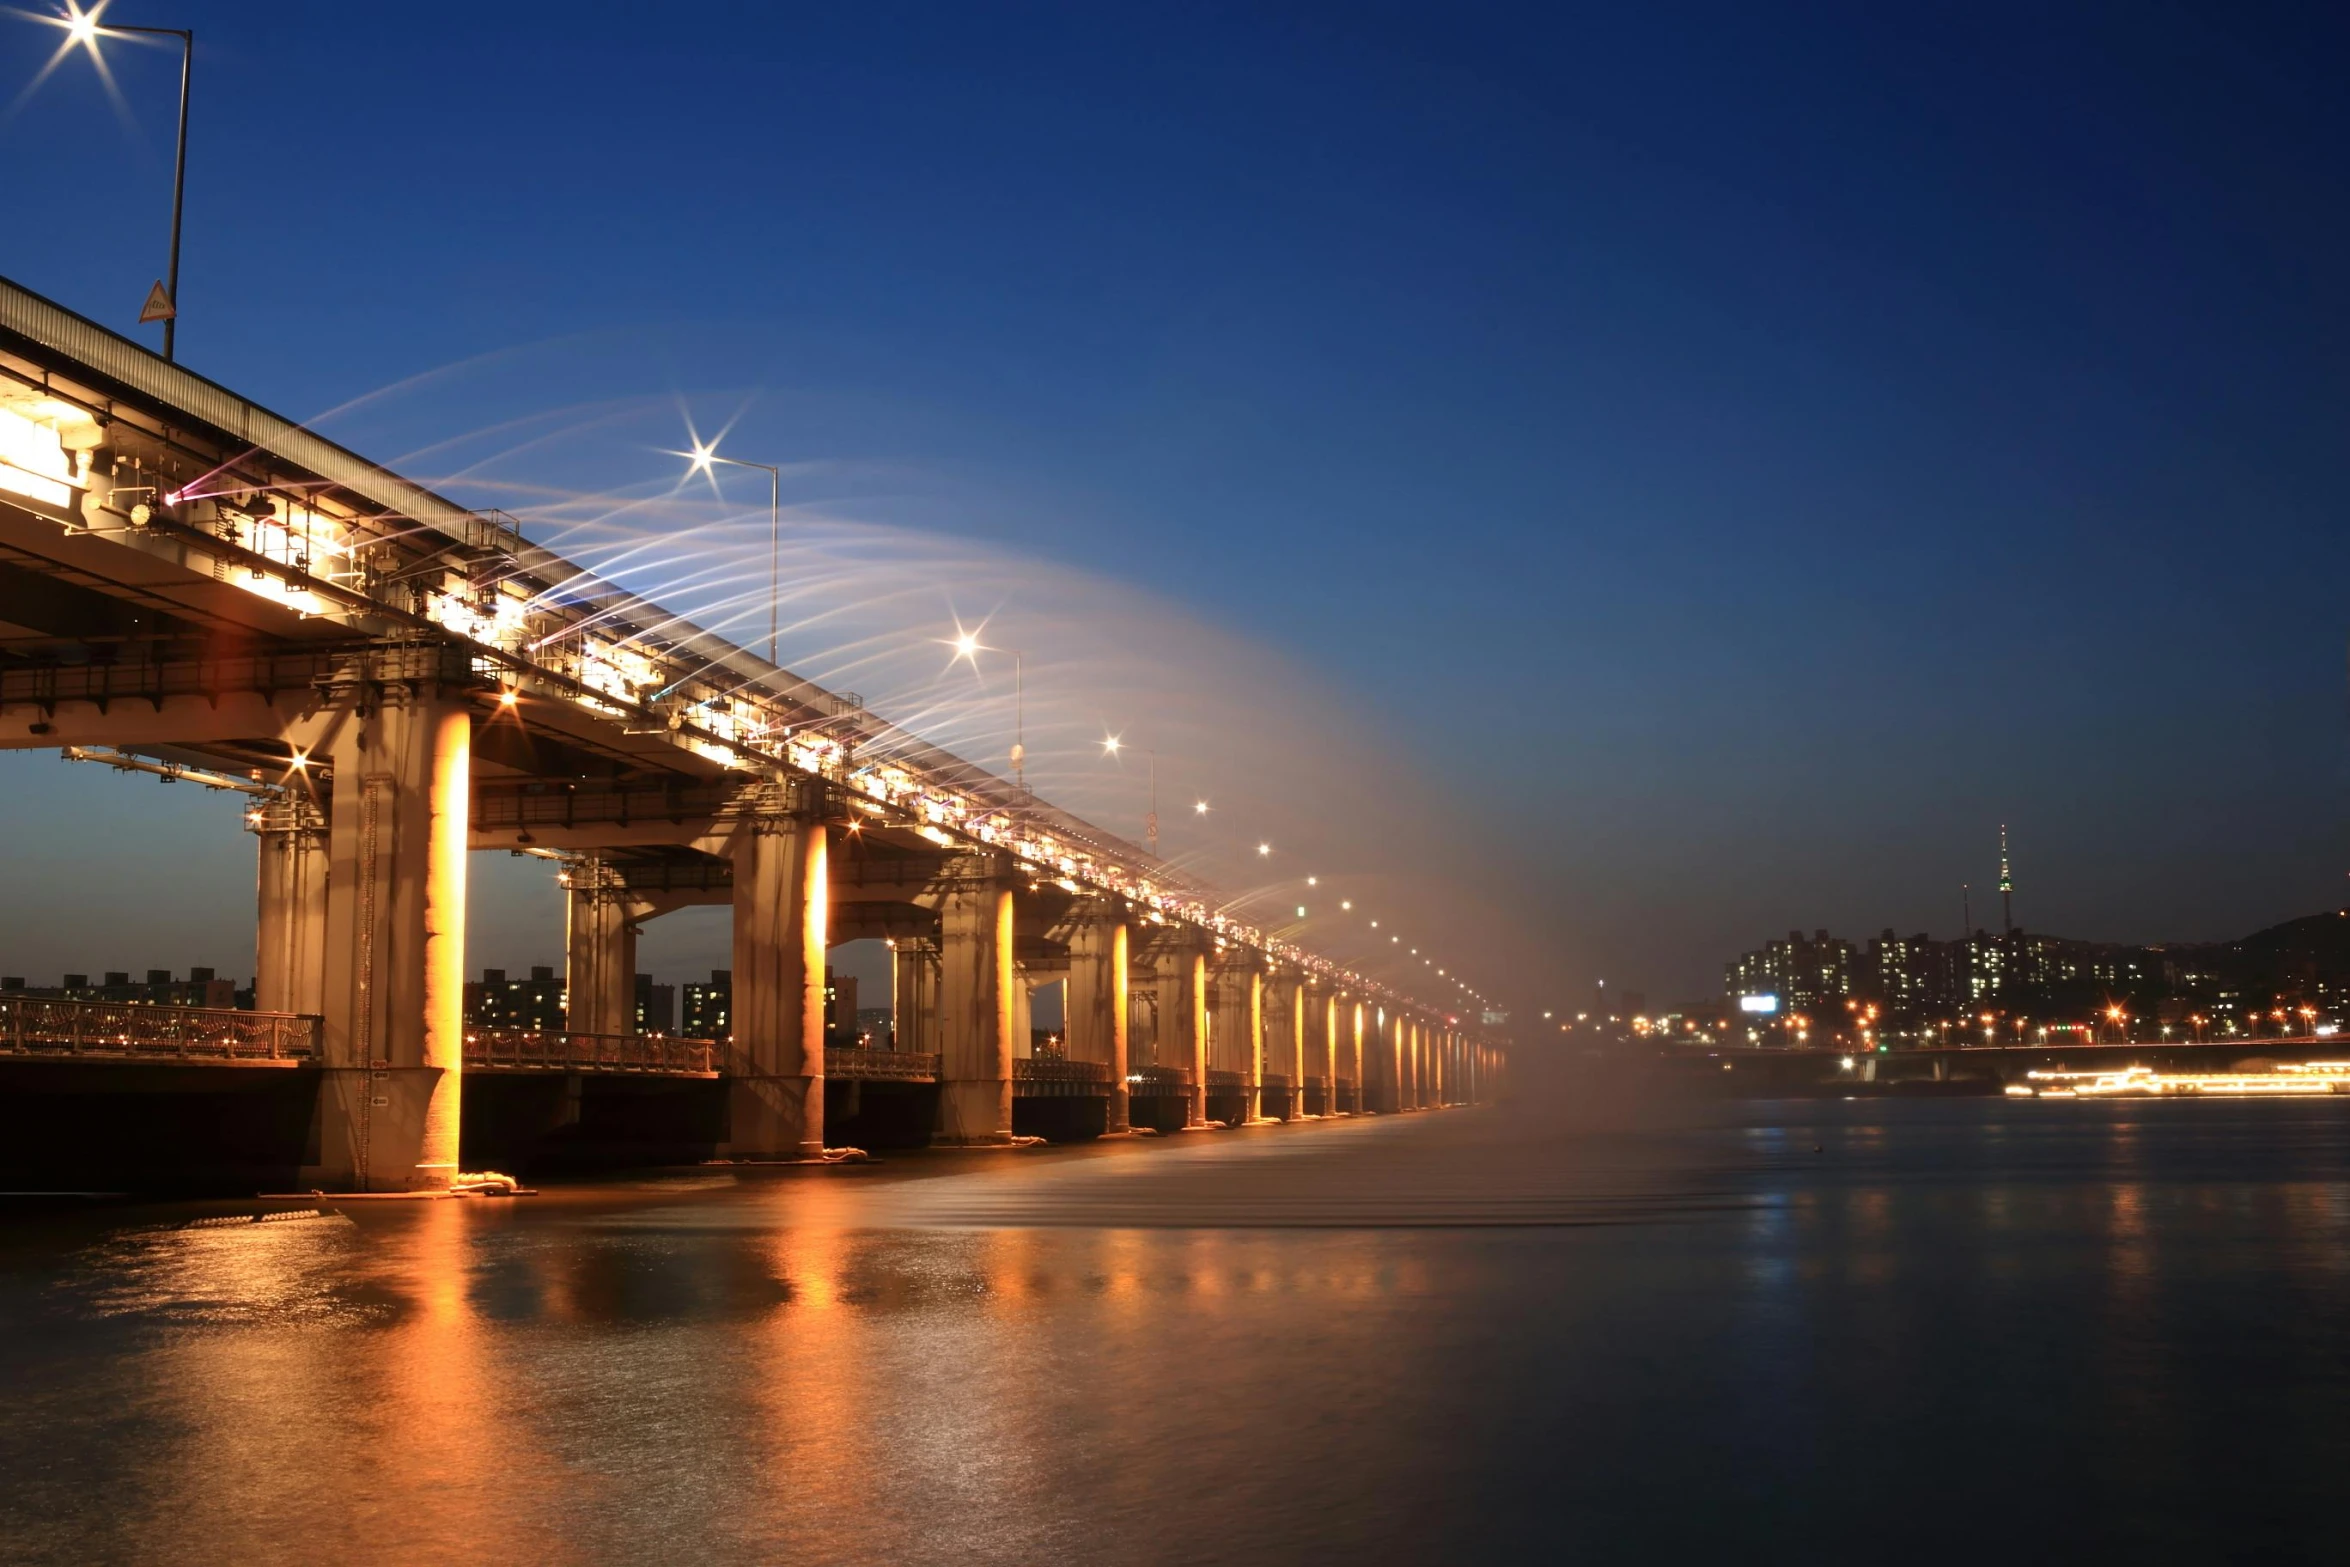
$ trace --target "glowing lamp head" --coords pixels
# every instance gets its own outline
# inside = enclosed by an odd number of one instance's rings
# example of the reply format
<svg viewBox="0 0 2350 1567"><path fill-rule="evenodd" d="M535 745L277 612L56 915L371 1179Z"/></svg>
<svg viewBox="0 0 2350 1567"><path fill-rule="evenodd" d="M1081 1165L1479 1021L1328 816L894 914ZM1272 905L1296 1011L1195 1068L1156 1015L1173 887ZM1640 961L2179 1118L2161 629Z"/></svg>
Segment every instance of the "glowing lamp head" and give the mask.
<svg viewBox="0 0 2350 1567"><path fill-rule="evenodd" d="M970 661L976 664L976 655L980 648L980 643L976 633L959 630L951 644L956 658Z"/></svg>
<svg viewBox="0 0 2350 1567"><path fill-rule="evenodd" d="M1113 734L1105 737L1102 744L1105 754L1112 757L1118 755L1122 747L1122 741L1120 736Z"/></svg>
<svg viewBox="0 0 2350 1567"><path fill-rule="evenodd" d="M689 455L689 472L710 473L715 461L715 445L704 445L696 440Z"/></svg>
<svg viewBox="0 0 2350 1567"><path fill-rule="evenodd" d="M65 24L71 42L86 46L93 46L99 32L98 11L101 7L85 12L75 9L70 10Z"/></svg>
<svg viewBox="0 0 2350 1567"><path fill-rule="evenodd" d="M1272 851L1269 843L1259 843L1257 850L1260 856L1268 856Z"/></svg>
<svg viewBox="0 0 2350 1567"><path fill-rule="evenodd" d="M1208 813L1210 809L1209 803L1203 800L1195 802L1195 814L1199 814L1203 815Z"/></svg>
<svg viewBox="0 0 2350 1567"><path fill-rule="evenodd" d="M501 691L499 698L499 705L504 708L511 709L517 705L519 697L518 692L512 688L507 688Z"/></svg>

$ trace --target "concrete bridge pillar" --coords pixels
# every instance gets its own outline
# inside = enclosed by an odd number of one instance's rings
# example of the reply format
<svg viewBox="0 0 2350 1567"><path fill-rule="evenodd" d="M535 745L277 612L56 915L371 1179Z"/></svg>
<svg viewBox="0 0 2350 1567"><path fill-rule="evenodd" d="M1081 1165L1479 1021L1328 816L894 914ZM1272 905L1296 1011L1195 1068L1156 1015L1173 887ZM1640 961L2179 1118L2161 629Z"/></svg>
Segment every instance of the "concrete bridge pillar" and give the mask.
<svg viewBox="0 0 2350 1567"><path fill-rule="evenodd" d="M1311 1093L1305 1104L1320 1107L1312 1112L1318 1116L1327 1113L1329 1101L1327 1091L1328 1070L1327 995L1320 986L1310 981L1302 981L1299 994L1299 1051L1302 1082Z"/></svg>
<svg viewBox="0 0 2350 1567"><path fill-rule="evenodd" d="M1362 1001L1354 999L1348 1007L1346 1017L1346 1056L1353 1095L1351 1110L1359 1115L1370 1108L1369 1086L1366 1075L1366 1048L1365 1044L1366 1008Z"/></svg>
<svg viewBox="0 0 2350 1567"><path fill-rule="evenodd" d="M1217 960L1212 975L1215 997L1215 1037L1218 1054L1226 1069L1239 1071L1245 1079L1242 1116L1244 1125L1263 1122L1261 1093L1264 1068L1264 1005L1262 964L1254 952L1245 948L1228 949Z"/></svg>
<svg viewBox="0 0 2350 1567"><path fill-rule="evenodd" d="M945 1146L999 1146L1012 1138L1012 1070L1015 1000L1013 879L1003 857L985 851L954 855L945 865L940 909L939 1064L939 1118L936 1141Z"/></svg>
<svg viewBox="0 0 2350 1567"><path fill-rule="evenodd" d="M1189 1075L1185 1120L1187 1129L1206 1126L1207 1052L1207 956L1204 938L1195 932L1170 928L1156 948L1156 987L1158 994L1159 1064L1181 1066Z"/></svg>
<svg viewBox="0 0 2350 1567"><path fill-rule="evenodd" d="M1281 1052L1284 1068L1290 1075L1290 1122L1307 1114L1307 1075L1311 1069L1307 1060L1307 1039L1311 1033L1310 999L1304 974L1281 982L1281 1000L1284 1004L1281 1025Z"/></svg>
<svg viewBox="0 0 2350 1567"><path fill-rule="evenodd" d="M899 937L893 945L893 1045L896 1050L931 1054L938 1051L937 1020L941 949L936 941L920 937Z"/></svg>
<svg viewBox="0 0 2350 1567"><path fill-rule="evenodd" d="M602 861L590 859L572 867L567 874L566 981L566 1025L574 1034L623 1035L635 1033L635 980L638 931L628 889Z"/></svg>
<svg viewBox="0 0 2350 1567"><path fill-rule="evenodd" d="M736 825L726 848L733 867L732 1033L723 1050L728 1087L727 1155L734 1158L785 1159L820 1156L824 1145L824 992L828 907L828 840L810 789L797 784L774 786L773 797L754 805Z"/></svg>
<svg viewBox="0 0 2350 1567"><path fill-rule="evenodd" d="M1130 1018L1128 984L1130 929L1123 907L1112 899L1087 899L1070 917L1065 1021L1069 1058L1107 1063L1111 1076L1106 1128L1112 1135L1130 1130L1129 1086Z"/></svg>
<svg viewBox="0 0 2350 1567"><path fill-rule="evenodd" d="M326 882L326 935L320 997L325 1057L317 1121L317 1161L303 1178L320 1187L366 1190L426 1189L445 1186L458 1172L463 1036L463 976L472 713L464 695L429 683L357 684L340 696L326 745L333 773Z"/></svg>
<svg viewBox="0 0 2350 1567"><path fill-rule="evenodd" d="M326 818L307 797L296 796L262 805L248 820L258 839L257 938L254 986L256 1010L317 1015L323 1012L328 914L327 892L330 845Z"/></svg>
<svg viewBox="0 0 2350 1567"><path fill-rule="evenodd" d="M1339 1029L1340 1003L1335 992L1328 992L1324 996L1317 1025L1321 1036L1319 1051L1323 1088L1324 1115L1337 1115L1340 1111L1337 1085L1340 1075L1341 1046Z"/></svg>

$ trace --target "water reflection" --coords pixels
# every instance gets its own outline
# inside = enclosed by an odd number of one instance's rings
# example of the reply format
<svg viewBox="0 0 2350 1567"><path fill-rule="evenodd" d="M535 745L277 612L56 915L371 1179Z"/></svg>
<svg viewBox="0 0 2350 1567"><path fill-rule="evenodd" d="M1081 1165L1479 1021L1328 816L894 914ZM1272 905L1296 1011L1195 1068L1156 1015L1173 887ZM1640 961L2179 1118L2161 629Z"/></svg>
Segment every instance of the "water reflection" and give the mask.
<svg viewBox="0 0 2350 1567"><path fill-rule="evenodd" d="M20 1232L0 1260L0 1520L10 1559L988 1562L1544 1558L1570 1546L1601 1560L1720 1554L1799 1536L1814 1559L1862 1559L1901 1524L1909 1480L1997 1456L2006 1474L2094 1474L2093 1509L2056 1487L2024 1505L2042 1542L2088 1550L2096 1517L2166 1520L2172 1545L2220 1547L2226 1520L2292 1545L2345 1451L2345 1353L2332 1331L2350 1290L2344 1115L2328 1106L2262 1106L2258 1124L2128 1111L2055 1123L2031 1105L1855 1102L1561 1133L1540 1119L1464 1115L1188 1140L1180 1147L906 1161L868 1172L729 1174L560 1191L522 1203L360 1203L325 1219L201 1229L84 1220ZM1941 1529L1954 1555L1999 1546L1987 1512ZM2245 1500L2215 1504L2196 1478L2218 1465Z"/></svg>

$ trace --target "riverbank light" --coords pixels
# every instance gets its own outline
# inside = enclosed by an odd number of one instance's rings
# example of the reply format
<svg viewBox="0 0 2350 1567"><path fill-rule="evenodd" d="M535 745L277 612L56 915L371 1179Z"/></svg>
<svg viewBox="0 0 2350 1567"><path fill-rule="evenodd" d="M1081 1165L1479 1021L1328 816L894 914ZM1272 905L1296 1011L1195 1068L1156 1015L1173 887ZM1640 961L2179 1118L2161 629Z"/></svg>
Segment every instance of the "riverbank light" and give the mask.
<svg viewBox="0 0 2350 1567"><path fill-rule="evenodd" d="M1105 754L1114 758L1122 748L1122 738L1118 735L1112 734L1105 737L1101 743Z"/></svg>

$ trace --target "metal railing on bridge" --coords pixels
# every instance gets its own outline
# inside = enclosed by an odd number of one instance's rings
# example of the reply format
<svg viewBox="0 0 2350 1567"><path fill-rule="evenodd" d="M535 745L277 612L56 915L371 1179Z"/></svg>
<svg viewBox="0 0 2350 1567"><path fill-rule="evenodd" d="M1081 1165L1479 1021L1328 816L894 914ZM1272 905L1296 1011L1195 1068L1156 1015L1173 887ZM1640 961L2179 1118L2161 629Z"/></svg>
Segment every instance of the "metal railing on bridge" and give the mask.
<svg viewBox="0 0 2350 1567"><path fill-rule="evenodd" d="M0 996L0 1053L128 1060L172 1060L219 1063L297 1063L319 1059L321 1020L314 1016L228 1009Z"/></svg>
<svg viewBox="0 0 2350 1567"><path fill-rule="evenodd" d="M653 1035L611 1035L529 1030L472 1030L466 1036L463 1065L470 1070L562 1071L711 1077L716 1075L716 1049L709 1040Z"/></svg>
<svg viewBox="0 0 2350 1567"><path fill-rule="evenodd" d="M825 1053L827 1076L836 1080L930 1083L937 1080L940 1057L935 1053L859 1048L828 1048Z"/></svg>
<svg viewBox="0 0 2350 1567"><path fill-rule="evenodd" d="M1186 1069L1174 1066L1146 1065L1132 1068L1128 1076L1129 1097L1158 1097L1181 1096L1189 1092L1190 1076Z"/></svg>
<svg viewBox="0 0 2350 1567"><path fill-rule="evenodd" d="M1045 1057L1015 1057L1012 1063L1013 1090L1015 1097L1107 1097L1111 1075L1109 1064L1103 1062Z"/></svg>

